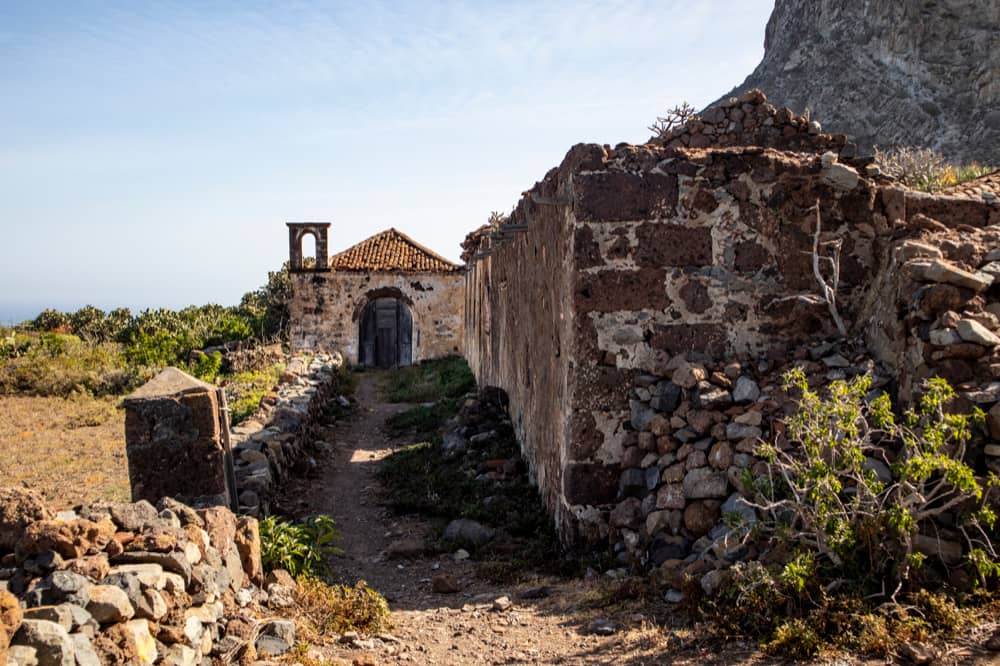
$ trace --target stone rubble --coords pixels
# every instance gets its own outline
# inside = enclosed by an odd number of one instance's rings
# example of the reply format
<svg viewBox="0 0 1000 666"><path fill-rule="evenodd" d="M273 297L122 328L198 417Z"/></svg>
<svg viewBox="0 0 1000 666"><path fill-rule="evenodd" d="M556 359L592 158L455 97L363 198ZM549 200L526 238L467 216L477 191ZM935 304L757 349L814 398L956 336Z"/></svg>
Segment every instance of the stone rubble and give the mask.
<svg viewBox="0 0 1000 666"><path fill-rule="evenodd" d="M0 664L11 666L31 663L88 666L104 664L197 664L225 653L241 653L252 661L255 654L281 655L294 645L294 623L274 618L261 625L257 619L272 596L280 596L274 584L267 593L260 588L260 545L255 518L237 516L221 506L196 511L167 497L155 507L148 503L82 505L53 519L36 494L28 489L8 488L0 490L0 533L9 534L23 524L19 539L0 544Z"/></svg>

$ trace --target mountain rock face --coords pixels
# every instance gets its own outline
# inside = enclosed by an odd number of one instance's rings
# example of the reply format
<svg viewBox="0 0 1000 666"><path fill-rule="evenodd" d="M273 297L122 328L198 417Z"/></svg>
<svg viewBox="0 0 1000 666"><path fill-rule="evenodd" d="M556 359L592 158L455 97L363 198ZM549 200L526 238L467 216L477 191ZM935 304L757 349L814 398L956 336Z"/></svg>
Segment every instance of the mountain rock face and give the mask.
<svg viewBox="0 0 1000 666"><path fill-rule="evenodd" d="M917 146L935 148L952 161L1000 164L1000 0L778 0L766 27L765 54L757 69L729 95L755 88L763 89L772 103L801 111L808 109L812 119L820 121L825 131L849 134L865 153L873 146Z"/></svg>

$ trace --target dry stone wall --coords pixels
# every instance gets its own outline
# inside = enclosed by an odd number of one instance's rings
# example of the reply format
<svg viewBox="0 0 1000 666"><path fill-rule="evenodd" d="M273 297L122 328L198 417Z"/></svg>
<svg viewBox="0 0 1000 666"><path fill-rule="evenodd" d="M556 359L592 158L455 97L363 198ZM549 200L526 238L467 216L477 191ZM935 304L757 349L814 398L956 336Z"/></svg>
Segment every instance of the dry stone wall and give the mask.
<svg viewBox="0 0 1000 666"><path fill-rule="evenodd" d="M334 351L341 353L347 363L359 363L358 345L360 321L365 305L374 298L391 297L403 301L410 309L413 320L413 362L458 353L462 337L463 274L459 272L393 272L336 270L327 272L309 271L291 274L294 296L290 303L290 342L294 350Z"/></svg>
<svg viewBox="0 0 1000 666"><path fill-rule="evenodd" d="M35 493L22 489L0 489L0 664L62 664L86 666L105 664L197 664L224 657L252 660L259 650L286 651L294 645L295 623L288 621L260 622L261 603L279 607L278 599L290 597L291 590L265 592L257 521L219 507L197 510L166 497L155 506L144 500L131 504L91 504L54 514Z"/></svg>
<svg viewBox="0 0 1000 666"><path fill-rule="evenodd" d="M330 405L335 402L346 409L350 404L348 398L339 394L340 384L336 379L336 374L343 363L338 355L318 354L310 357L296 356L289 361L277 387L263 399L260 410L232 430L233 455L240 513L259 517L268 515L275 494L292 473L306 473L317 465L313 456L326 444L322 441L321 424L330 422Z"/></svg>
<svg viewBox="0 0 1000 666"><path fill-rule="evenodd" d="M750 442L770 437L784 404L774 392L771 372L794 363L817 363L817 380L871 371L905 403L926 376L937 373L958 384L966 399L989 409L996 403L993 305L1000 297L990 273L1000 208L987 202L920 194L897 186L856 162L842 137L826 137L804 119L767 105L762 96L753 93L725 107L754 123L724 135L727 146L704 147L707 125L684 127L662 145L577 146L524 197L504 226L477 230L467 238L466 355L481 383L498 385L509 393L514 421L545 498L567 538L611 539L623 557L648 562L659 538L681 539L684 559L718 521L724 502L738 505L739 475L755 466ZM813 271L814 245L838 266L837 312L845 320L849 336L840 335ZM829 260L821 260L826 281L832 279ZM678 552L660 548L654 561ZM735 122L728 114L712 127Z"/></svg>

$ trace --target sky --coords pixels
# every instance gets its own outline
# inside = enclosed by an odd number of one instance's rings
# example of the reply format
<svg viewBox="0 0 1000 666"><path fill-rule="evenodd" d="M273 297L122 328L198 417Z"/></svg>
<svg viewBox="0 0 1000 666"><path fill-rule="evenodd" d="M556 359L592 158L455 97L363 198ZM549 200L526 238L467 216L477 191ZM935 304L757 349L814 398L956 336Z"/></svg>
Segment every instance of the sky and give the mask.
<svg viewBox="0 0 1000 666"><path fill-rule="evenodd" d="M454 261L459 259L461 240L494 210L506 211L577 142L644 143L654 118L684 100L701 108L744 80L763 56L763 34L774 0L506 2L216 2L0 0L0 325L31 318L45 306L70 311L82 306L148 308L210 303L235 304L288 258L287 221L329 221L331 254L392 226Z"/></svg>

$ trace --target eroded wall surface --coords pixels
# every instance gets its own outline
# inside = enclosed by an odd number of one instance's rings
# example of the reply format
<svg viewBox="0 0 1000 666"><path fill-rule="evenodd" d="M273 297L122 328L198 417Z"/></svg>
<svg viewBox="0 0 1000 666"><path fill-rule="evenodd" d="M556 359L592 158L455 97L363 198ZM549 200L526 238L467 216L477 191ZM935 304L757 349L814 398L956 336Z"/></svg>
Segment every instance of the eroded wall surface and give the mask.
<svg viewBox="0 0 1000 666"><path fill-rule="evenodd" d="M927 345L932 327L954 329L935 340L958 339L956 313L941 321L941 308L985 310L989 299L977 295L992 283L949 284L939 277L953 268L973 274L986 258L987 245L967 247L950 237L926 251L900 242L1000 224L1000 208L985 202L918 194L897 187L850 159L851 150L841 139L818 134L805 118L768 107L756 96L742 106L744 117L778 132L787 151L754 145L724 147L579 145L522 199L505 225L477 230L466 240L466 354L480 382L507 390L515 423L546 502L567 538L620 538L640 545L662 530L694 536L682 519L685 510L718 517L719 504L736 490L734 463L726 427L760 397L733 399L736 382L758 382L762 371L824 340L841 339L814 272L814 242L824 280L833 281L832 265L838 266L837 310L852 335L860 335L906 401L919 380L936 371L976 391L993 381L992 346L933 348ZM608 520L624 499L630 499L627 522L632 528L658 510L674 511L655 524L652 533L621 536L622 518ZM729 435L763 432L752 415L729 429ZM682 386L670 386L672 376L690 363L698 367ZM934 300L934 307L912 308L912 298ZM628 494L642 476L643 497ZM942 271L926 267L939 258L949 265ZM740 462L751 468L745 441ZM697 439L700 454L686 460Z"/></svg>
<svg viewBox="0 0 1000 666"><path fill-rule="evenodd" d="M463 330L464 277L462 273L347 271L309 271L291 274L293 295L290 305L291 330L290 337L293 350L316 350L339 351L347 363L357 363L360 319L365 305L374 298L385 297L400 298L410 309L413 320L413 362L460 353Z"/></svg>

